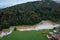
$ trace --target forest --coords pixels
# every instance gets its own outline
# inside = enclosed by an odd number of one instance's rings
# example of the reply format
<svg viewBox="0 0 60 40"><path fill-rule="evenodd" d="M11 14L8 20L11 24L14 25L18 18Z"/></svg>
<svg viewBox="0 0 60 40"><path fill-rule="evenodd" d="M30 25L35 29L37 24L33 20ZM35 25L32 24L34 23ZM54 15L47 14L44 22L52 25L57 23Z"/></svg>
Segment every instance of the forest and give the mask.
<svg viewBox="0 0 60 40"><path fill-rule="evenodd" d="M0 30L7 28L11 27L10 26L23 25L34 25L42 21L43 20L50 20L55 22L58 23L60 22L60 4L53 1L47 1L49 2L45 1L47 2L41 1L34 1L36 2L31 2L20 4L13 6L2 9L0 9Z"/></svg>

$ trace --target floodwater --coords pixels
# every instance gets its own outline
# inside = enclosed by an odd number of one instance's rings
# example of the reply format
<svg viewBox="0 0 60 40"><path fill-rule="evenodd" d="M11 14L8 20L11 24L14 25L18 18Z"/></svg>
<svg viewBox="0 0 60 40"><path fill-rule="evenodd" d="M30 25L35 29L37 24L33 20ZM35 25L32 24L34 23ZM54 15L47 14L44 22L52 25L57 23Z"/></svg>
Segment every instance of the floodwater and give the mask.
<svg viewBox="0 0 60 40"><path fill-rule="evenodd" d="M13 32L13 28L10 28L9 31L4 32L2 31L0 35L0 39L1 38L12 33Z"/></svg>
<svg viewBox="0 0 60 40"><path fill-rule="evenodd" d="M35 25L35 27L31 28L22 29L18 29L16 30L22 31L26 31L33 30L37 30L48 29L53 29L55 27L60 26L59 24L53 23L50 21L51 22L46 21L42 21L41 23Z"/></svg>

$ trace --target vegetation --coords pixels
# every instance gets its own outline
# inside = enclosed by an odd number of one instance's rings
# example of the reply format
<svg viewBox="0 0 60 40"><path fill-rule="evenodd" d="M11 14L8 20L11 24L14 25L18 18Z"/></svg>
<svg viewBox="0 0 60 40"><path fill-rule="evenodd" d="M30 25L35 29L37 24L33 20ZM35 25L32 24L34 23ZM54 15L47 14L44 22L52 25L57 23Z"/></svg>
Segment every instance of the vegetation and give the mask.
<svg viewBox="0 0 60 40"><path fill-rule="evenodd" d="M55 22L60 22L60 4L56 3L57 2L50 1L49 4L47 2L49 1L45 2L41 1L36 1L34 2L30 2L22 4L17 5L3 9L0 10L0 29L9 28L9 26L22 25L33 25L38 23L43 20L51 20Z"/></svg>
<svg viewBox="0 0 60 40"><path fill-rule="evenodd" d="M2 38L0 38L0 40L48 40L46 37L46 33L47 35L50 30L40 30L38 31L15 31L11 34Z"/></svg>
<svg viewBox="0 0 60 40"><path fill-rule="evenodd" d="M60 26L59 26L57 28L60 32Z"/></svg>

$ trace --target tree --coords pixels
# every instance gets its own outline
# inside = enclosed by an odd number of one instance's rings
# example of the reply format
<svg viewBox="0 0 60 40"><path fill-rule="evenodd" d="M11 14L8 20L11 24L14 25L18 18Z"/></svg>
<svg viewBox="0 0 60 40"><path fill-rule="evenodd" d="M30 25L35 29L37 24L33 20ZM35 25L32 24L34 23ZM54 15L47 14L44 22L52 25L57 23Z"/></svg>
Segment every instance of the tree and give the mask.
<svg viewBox="0 0 60 40"><path fill-rule="evenodd" d="M0 31L2 31L2 25L0 23Z"/></svg>
<svg viewBox="0 0 60 40"><path fill-rule="evenodd" d="M6 21L3 23L2 23L0 27L1 27L1 29L9 28L10 26L10 24Z"/></svg>
<svg viewBox="0 0 60 40"><path fill-rule="evenodd" d="M53 0L51 0L41 0L44 2L49 2Z"/></svg>

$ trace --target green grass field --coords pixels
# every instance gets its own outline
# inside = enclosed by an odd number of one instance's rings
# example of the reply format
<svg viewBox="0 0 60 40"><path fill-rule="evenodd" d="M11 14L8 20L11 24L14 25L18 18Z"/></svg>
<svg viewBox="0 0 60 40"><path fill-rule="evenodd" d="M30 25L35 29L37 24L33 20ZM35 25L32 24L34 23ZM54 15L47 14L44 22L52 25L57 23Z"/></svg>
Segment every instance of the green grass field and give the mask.
<svg viewBox="0 0 60 40"><path fill-rule="evenodd" d="M4 38L0 38L0 40L49 40L46 38L46 34L48 34L49 30L40 30L38 31L15 31L9 35L7 36L2 37Z"/></svg>

